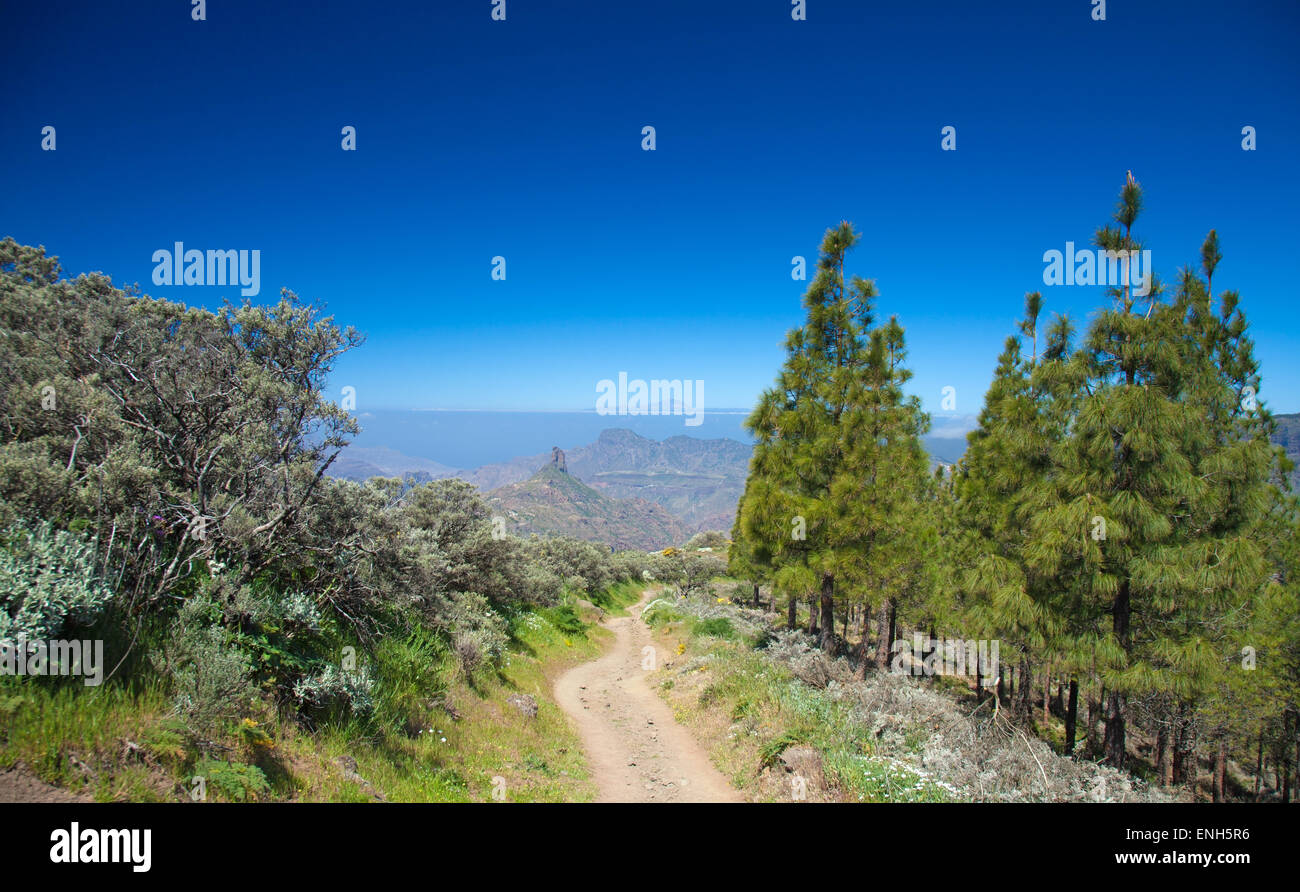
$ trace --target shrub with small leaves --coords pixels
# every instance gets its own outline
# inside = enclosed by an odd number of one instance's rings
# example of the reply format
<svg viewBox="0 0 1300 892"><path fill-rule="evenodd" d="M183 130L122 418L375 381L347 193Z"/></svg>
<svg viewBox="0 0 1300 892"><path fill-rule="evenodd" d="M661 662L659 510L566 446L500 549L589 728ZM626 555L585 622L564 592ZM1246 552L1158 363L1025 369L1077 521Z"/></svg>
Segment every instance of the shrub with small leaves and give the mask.
<svg viewBox="0 0 1300 892"><path fill-rule="evenodd" d="M15 525L4 534L0 555L0 639L40 640L58 638L68 621L87 622L112 598L112 591L98 580L94 566L94 548L78 534L53 528L48 521L33 526Z"/></svg>
<svg viewBox="0 0 1300 892"><path fill-rule="evenodd" d="M359 717L369 715L374 709L374 681L367 666L349 670L341 669L334 664L326 664L319 672L298 680L293 687L294 696L302 705L319 708L342 707Z"/></svg>
<svg viewBox="0 0 1300 892"><path fill-rule="evenodd" d="M172 677L175 694L175 708L193 734L200 738L213 739L228 724L244 716L256 691L251 678L252 662L245 652L234 646L221 626L210 624L208 616L209 606L196 597L185 603L171 627L166 644L156 663Z"/></svg>

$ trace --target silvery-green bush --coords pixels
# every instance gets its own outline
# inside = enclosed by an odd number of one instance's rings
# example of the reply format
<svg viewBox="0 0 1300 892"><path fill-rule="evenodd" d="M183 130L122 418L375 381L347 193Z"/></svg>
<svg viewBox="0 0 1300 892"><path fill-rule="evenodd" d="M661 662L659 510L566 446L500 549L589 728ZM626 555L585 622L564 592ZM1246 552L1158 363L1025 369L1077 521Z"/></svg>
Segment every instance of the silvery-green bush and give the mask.
<svg viewBox="0 0 1300 892"><path fill-rule="evenodd" d="M40 640L58 638L69 620L88 622L112 596L112 591L99 581L94 566L94 549L80 535L55 528L45 522L32 526L14 525L3 536L5 544L0 550L0 639Z"/></svg>
<svg viewBox="0 0 1300 892"><path fill-rule="evenodd" d="M318 673L298 680L293 687L294 696L301 704L322 707L334 704L347 706L354 715L361 716L369 715L375 709L374 680L365 664L354 670L344 670L333 664L326 664Z"/></svg>
<svg viewBox="0 0 1300 892"><path fill-rule="evenodd" d="M174 697L174 709L197 739L210 740L220 735L233 722L247 715L256 691L252 678L253 664L247 653L235 645L221 627L211 621L212 604L198 597L187 600L170 625L164 647L152 656L155 667L172 677Z"/></svg>

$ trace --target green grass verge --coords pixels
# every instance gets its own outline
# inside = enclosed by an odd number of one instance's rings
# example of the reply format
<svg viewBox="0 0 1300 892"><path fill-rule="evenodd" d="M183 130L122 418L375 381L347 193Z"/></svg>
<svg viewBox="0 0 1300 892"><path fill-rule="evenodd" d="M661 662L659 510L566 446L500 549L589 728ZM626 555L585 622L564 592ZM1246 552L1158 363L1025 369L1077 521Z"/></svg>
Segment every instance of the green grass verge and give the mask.
<svg viewBox="0 0 1300 892"><path fill-rule="evenodd" d="M0 770L21 763L47 783L102 801L186 801L200 785L209 801L283 800L452 802L473 801L583 801L595 797L578 737L550 695L555 677L571 665L598 657L610 634L575 612L573 595L558 606L521 611L509 617L510 645L499 663L465 677L444 645L431 638L384 641L375 656L379 666L374 719L326 721L312 731L270 709L235 729L204 754L189 745L183 728L171 714L171 699L160 676L141 668L134 679L113 678L93 689L74 679L0 677ZM586 598L610 614L619 614L640 598L644 584L623 583ZM538 704L532 718L508 701L527 695Z"/></svg>

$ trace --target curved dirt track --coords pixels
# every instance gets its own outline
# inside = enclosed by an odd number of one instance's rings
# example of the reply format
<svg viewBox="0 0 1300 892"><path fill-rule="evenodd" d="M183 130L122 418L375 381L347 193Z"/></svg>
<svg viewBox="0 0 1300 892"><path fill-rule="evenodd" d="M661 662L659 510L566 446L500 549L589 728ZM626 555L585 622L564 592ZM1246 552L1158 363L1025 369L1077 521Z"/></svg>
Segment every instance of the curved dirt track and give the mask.
<svg viewBox="0 0 1300 892"><path fill-rule="evenodd" d="M642 663L642 648L651 644L650 631L639 615L651 595L648 591L637 604L628 609L630 616L607 619L603 625L616 634L612 648L599 659L570 669L555 684L556 700L579 730L598 791L597 802L741 802L743 798L711 763L704 749L676 722L669 707L650 689Z"/></svg>

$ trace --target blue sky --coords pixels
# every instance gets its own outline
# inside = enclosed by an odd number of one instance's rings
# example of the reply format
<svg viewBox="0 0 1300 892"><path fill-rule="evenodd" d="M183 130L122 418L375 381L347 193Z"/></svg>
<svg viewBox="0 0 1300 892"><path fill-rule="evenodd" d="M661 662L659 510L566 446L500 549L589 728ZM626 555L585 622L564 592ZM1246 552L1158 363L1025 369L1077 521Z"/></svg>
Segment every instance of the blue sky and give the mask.
<svg viewBox="0 0 1300 892"><path fill-rule="evenodd" d="M1044 289L1047 309L1084 318L1104 300L1100 287L1043 287L1043 251L1090 243L1130 168L1146 188L1147 209L1138 226L1162 278L1195 259L1206 231L1217 227L1224 256L1215 284L1240 290L1264 370L1263 398L1275 411L1300 412L1300 327L1294 323L1300 121L1299 7L1294 3L1108 2L1106 22L1092 21L1089 1L864 3L808 0L808 21L791 21L789 0L507 1L507 21L492 22L490 0L379 4L209 1L206 22L191 21L188 0L112 4L4 0L6 105L0 136L7 185L0 193L0 234L48 247L71 273L98 269L150 293L213 307L235 288L154 287L152 253L182 240L188 248L261 250L261 302L288 287L366 333L367 344L340 362L333 385L357 388L358 409L592 409L598 380L617 377L703 379L706 407L749 407L780 367L784 332L800 322L802 283L790 280L791 256L814 258L823 230L847 218L863 233L849 271L878 280L883 313L897 313L908 331L915 392L937 412L943 386L956 387L958 413L977 412L997 355L1030 290ZM342 126L357 127L357 152L340 150ZM42 126L57 127L57 151L40 151ZM942 126L957 127L957 151L940 151ZM657 128L657 151L641 151L642 126ZM1258 150L1242 151L1242 126L1257 127ZM506 257L507 280L491 280L491 259Z"/></svg>

